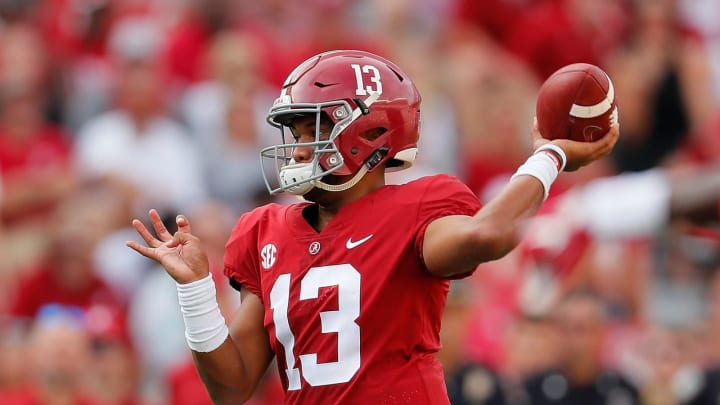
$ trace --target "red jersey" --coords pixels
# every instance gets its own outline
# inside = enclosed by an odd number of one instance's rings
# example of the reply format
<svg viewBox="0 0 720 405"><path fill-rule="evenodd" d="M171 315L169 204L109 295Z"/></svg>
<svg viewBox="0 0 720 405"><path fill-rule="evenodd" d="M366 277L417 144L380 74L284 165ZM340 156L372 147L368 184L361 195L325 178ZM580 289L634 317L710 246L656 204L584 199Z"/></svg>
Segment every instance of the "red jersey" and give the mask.
<svg viewBox="0 0 720 405"><path fill-rule="evenodd" d="M11 299L9 312L14 316L21 317L34 318L45 305L55 304L76 307L86 310L95 305L106 305L112 308L118 307L119 303L111 288L101 279L95 276L81 289L69 289L61 285L52 272L58 270L43 264L38 270L21 279L18 284L16 293Z"/></svg>
<svg viewBox="0 0 720 405"><path fill-rule="evenodd" d="M437 218L449 215L473 215L481 208L478 199L466 186L451 176L438 175L397 186L385 186L342 208L331 222L318 234L303 217L302 212L310 203L285 206L270 204L243 215L234 229L227 246L225 261L225 273L234 285L242 285L261 299L265 308L264 322L276 357L288 404L449 404L441 365L434 355L440 348L439 333L449 281L431 275L426 269L422 256L423 237L427 225Z"/></svg>
<svg viewBox="0 0 720 405"><path fill-rule="evenodd" d="M18 140L0 132L0 181L6 186L6 192L10 192L9 182L15 183L32 181L31 184L47 184L47 181L43 181L48 175L69 170L71 165L72 146L65 133L59 127L47 126L30 138ZM16 223L38 217L44 218L54 208L51 202L41 204L31 204L16 212L11 216L7 214L0 218L0 222L5 222L9 224Z"/></svg>

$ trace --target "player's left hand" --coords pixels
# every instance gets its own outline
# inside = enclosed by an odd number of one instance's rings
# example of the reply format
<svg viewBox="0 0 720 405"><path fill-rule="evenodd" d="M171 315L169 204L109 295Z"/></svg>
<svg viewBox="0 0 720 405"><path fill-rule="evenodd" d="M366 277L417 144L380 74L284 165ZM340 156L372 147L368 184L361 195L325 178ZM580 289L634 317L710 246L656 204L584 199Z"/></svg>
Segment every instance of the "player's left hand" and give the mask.
<svg viewBox="0 0 720 405"><path fill-rule="evenodd" d="M619 138L619 124L613 124L607 134L601 138L593 142L582 142L565 139L556 139L551 141L542 137L538 128L537 120L536 118L531 132L533 144L533 151L542 145L549 143L557 145L565 152L567 159L564 171L575 171L582 167L606 156L611 152L616 143Z"/></svg>

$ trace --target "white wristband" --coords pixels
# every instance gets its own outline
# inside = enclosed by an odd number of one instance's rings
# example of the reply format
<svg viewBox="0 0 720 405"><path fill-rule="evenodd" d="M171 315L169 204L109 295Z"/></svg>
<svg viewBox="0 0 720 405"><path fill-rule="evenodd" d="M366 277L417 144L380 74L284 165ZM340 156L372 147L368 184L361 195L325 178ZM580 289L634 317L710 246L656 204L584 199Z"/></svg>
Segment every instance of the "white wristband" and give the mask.
<svg viewBox="0 0 720 405"><path fill-rule="evenodd" d="M563 164L557 160L556 156L550 155L554 152L543 150L539 148L537 152L528 158L526 162L518 168L511 178L511 180L519 176L527 175L537 178L541 183L544 189L544 201L548 197L551 185L556 179Z"/></svg>
<svg viewBox="0 0 720 405"><path fill-rule="evenodd" d="M547 143L535 149L534 154L536 154L542 151L550 151L555 152L555 156L559 158L560 160L558 167L558 171L562 172L565 168L567 162L567 158L565 153L563 149L556 145L551 143Z"/></svg>
<svg viewBox="0 0 720 405"><path fill-rule="evenodd" d="M227 326L217 303L215 285L210 274L206 278L186 284L177 284L177 289L179 302L185 325L186 339L191 350L198 352L210 352L219 347L227 338L229 334Z"/></svg>

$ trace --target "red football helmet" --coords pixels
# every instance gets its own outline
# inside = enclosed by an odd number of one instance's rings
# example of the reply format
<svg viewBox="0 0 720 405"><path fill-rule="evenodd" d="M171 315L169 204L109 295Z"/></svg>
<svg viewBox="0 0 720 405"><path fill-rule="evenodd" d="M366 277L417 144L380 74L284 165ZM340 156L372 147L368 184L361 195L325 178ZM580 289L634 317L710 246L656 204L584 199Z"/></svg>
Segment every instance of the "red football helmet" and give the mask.
<svg viewBox="0 0 720 405"><path fill-rule="evenodd" d="M298 66L287 78L280 94L269 111L267 122L281 130L283 143L263 149L260 154L263 165L269 159L273 162L279 185L273 187L268 180L267 171L263 170L267 187L271 194L284 191L301 196L315 187L330 191L340 191L350 188L360 180L364 174L387 162L388 170L400 170L411 166L416 156L419 127L419 110L421 98L414 84L405 73L393 63L379 56L367 52L354 50L340 50L322 53L310 58ZM288 128L294 118L310 114L316 117L315 142L296 143ZM298 146L314 148L313 160L308 163L297 163L292 158L292 150ZM343 184L333 185L323 182L322 178L330 173L353 177ZM324 115L334 123L329 137L320 137L320 118ZM380 128L381 135L373 139L363 136L367 131Z"/></svg>

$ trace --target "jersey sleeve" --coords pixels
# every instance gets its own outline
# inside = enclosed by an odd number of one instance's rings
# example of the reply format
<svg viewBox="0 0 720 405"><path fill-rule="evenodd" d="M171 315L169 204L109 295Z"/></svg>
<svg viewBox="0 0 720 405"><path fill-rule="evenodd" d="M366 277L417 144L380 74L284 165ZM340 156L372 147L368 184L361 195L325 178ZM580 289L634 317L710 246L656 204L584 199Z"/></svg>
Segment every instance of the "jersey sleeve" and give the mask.
<svg viewBox="0 0 720 405"><path fill-rule="evenodd" d="M257 249L252 248L256 246L257 230L257 222L252 212L242 215L233 229L226 246L224 260L224 275L229 278L230 285L239 290L241 286L246 288L251 292L262 299L261 287L259 269L257 265Z"/></svg>
<svg viewBox="0 0 720 405"><path fill-rule="evenodd" d="M423 247L425 232L429 224L441 217L452 215L463 215L472 216L481 208L481 204L477 196L463 183L453 176L445 175L438 175L425 185L425 189L421 191L422 197L420 201L416 222L417 226L415 236L415 249L423 264L425 263L423 255ZM469 273L460 275L458 278L466 277Z"/></svg>

